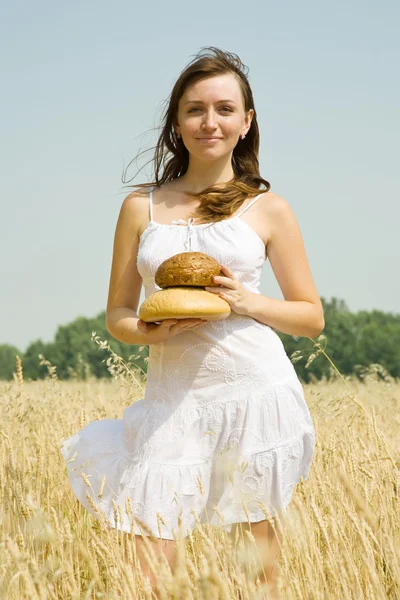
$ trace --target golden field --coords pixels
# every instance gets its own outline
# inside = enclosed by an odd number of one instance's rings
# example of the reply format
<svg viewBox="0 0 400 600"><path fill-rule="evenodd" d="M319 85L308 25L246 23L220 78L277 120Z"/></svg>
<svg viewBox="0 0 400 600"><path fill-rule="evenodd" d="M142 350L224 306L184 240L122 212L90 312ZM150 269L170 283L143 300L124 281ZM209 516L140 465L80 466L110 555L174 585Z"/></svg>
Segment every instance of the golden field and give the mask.
<svg viewBox="0 0 400 600"><path fill-rule="evenodd" d="M121 418L123 410L143 393L135 373L112 360L107 363L114 376L111 380L59 381L55 369L48 365L49 377L42 381L25 383L19 359L13 382L0 382L1 433L0 438L0 511L0 599L149 599L153 597L149 583L136 566L134 541L132 537L105 526L79 505L70 489L65 467L59 448L60 440L73 434L89 422L100 418ZM309 479L298 484L284 522L277 523L281 539L281 597L285 600L360 599L381 600L400 598L400 479L399 475L400 383L372 365L362 381L337 376L333 381L322 381L304 385L305 393L317 434L316 450ZM222 529L202 526L178 546L178 563L173 575L162 560L154 567L159 575L160 599L259 599L267 597L267 591L253 581L257 566L257 549L251 537L231 539Z"/></svg>

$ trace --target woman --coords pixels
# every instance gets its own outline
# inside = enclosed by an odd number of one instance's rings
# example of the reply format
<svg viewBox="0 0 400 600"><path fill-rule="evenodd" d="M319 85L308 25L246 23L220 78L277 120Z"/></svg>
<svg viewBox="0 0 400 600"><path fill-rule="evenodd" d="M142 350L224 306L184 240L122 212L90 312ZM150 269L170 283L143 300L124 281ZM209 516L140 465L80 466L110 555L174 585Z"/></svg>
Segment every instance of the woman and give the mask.
<svg viewBox="0 0 400 600"><path fill-rule="evenodd" d="M237 56L212 47L202 50L181 74L172 89L155 155L155 181L142 186L124 198L116 228L107 311L107 329L115 338L129 344L150 345L146 395L125 410L122 420L95 421L65 443L62 452L67 461L75 452L95 491L100 488L102 477L107 476L101 500L94 498L113 526L130 532L128 516L118 523L114 520L113 500L124 509L128 497L135 515L163 542L162 550L172 565L174 561L174 534L178 534L178 516L183 534L195 528L197 520L230 528L244 522L256 539L268 538L277 552L278 542L269 521L286 509L297 481L307 479L315 445L314 429L299 380L275 330L298 336L316 336L324 329L323 307L311 274L299 226L287 201L270 190L270 184L260 176L258 163L259 133L252 93L243 64ZM199 319L166 320L159 324L142 323L137 314L142 283L147 297L158 289L153 276L163 260L185 250L206 252L223 265L223 275L215 278L216 287L205 288L227 300L232 310L227 319L207 322ZM268 257L285 300L275 300L260 294L259 288L262 266ZM96 516L86 497L87 489L74 462L68 464L71 486L82 504ZM271 593L276 594L277 561L264 565ZM145 568L140 527L135 525L140 560Z"/></svg>

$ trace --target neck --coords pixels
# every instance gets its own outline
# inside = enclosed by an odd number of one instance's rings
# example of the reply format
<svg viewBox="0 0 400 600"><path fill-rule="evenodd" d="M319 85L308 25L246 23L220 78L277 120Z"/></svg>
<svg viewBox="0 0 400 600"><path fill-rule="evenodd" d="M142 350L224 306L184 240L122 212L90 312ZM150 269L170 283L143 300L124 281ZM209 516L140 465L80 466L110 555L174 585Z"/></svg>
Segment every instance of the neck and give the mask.
<svg viewBox="0 0 400 600"><path fill-rule="evenodd" d="M231 155L227 158L225 157L221 160L212 162L199 160L199 159L190 155L188 168L185 174L179 178L180 182L184 184L185 190L191 193L200 193L205 189L214 185L219 184L226 183L234 178L234 172L231 163Z"/></svg>

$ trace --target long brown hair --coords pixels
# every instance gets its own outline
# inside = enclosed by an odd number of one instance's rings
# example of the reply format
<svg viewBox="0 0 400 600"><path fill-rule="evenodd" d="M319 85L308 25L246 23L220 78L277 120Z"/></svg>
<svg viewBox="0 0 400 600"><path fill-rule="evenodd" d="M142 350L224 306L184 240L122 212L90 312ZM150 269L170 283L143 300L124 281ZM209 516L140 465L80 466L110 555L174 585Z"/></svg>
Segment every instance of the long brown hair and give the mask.
<svg viewBox="0 0 400 600"><path fill-rule="evenodd" d="M245 111L254 110L251 126L244 139L240 139L233 151L232 162L234 178L222 186L213 185L196 194L187 192L187 194L199 199L200 203L192 215L205 222L222 220L234 214L249 195L255 195L270 189L270 183L261 177L259 170L259 131L252 91L247 77L248 69L236 54L225 52L215 46L203 47L181 73L174 86L169 97L165 102L166 106L162 119L162 130L156 145L153 159L155 176L153 182L140 184L140 188L159 187L169 181L175 180L186 173L189 163L189 154L181 138L177 138L174 126L176 121L179 101L188 87L200 80L232 72L238 79L244 101ZM266 189L259 190L262 183Z"/></svg>

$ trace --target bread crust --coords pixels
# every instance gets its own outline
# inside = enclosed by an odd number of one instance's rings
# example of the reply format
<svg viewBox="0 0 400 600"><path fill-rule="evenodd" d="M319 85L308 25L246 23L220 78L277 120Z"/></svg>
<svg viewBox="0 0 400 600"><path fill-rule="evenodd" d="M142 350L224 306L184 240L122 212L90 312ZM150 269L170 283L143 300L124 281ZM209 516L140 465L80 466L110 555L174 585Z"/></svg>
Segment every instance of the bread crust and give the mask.
<svg viewBox="0 0 400 600"><path fill-rule="evenodd" d="M160 264L155 275L155 281L158 287L165 289L172 287L185 286L199 287L212 286L216 286L213 277L223 275L220 264L212 257L202 252L184 252L175 255L167 259Z"/></svg>
<svg viewBox="0 0 400 600"><path fill-rule="evenodd" d="M229 303L213 293L195 287L183 286L181 287L169 288L158 291L152 294L141 304L138 315L141 320L147 322L155 322L173 318L179 319L188 318L202 318L208 320L214 320L223 319L229 316L231 311Z"/></svg>

